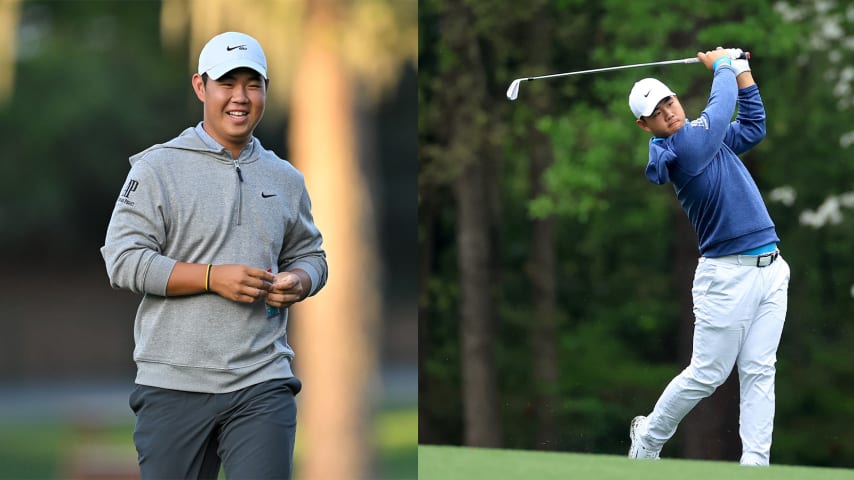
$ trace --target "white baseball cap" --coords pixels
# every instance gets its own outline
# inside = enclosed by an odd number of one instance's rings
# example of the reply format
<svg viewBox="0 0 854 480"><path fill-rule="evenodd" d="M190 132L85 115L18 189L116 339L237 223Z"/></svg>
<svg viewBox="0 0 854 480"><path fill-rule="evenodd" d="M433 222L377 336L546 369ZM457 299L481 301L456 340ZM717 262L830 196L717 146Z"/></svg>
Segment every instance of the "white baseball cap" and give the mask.
<svg viewBox="0 0 854 480"><path fill-rule="evenodd" d="M665 84L658 80L653 78L644 78L634 84L629 97L629 105L632 112L638 120L642 117L651 115L654 110L660 101L665 98L676 94L668 88Z"/></svg>
<svg viewBox="0 0 854 480"><path fill-rule="evenodd" d="M209 77L215 80L233 69L244 67L257 71L263 78L267 80L267 64L265 55L259 42L252 37L243 33L235 32L227 32L214 36L204 47L199 55L198 75L207 73Z"/></svg>

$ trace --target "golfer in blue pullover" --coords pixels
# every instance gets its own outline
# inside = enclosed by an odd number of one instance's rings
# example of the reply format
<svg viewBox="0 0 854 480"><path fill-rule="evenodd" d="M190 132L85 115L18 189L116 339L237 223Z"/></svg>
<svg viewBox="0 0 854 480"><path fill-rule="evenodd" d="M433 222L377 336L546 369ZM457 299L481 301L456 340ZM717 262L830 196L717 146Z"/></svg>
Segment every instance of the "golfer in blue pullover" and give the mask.
<svg viewBox="0 0 854 480"><path fill-rule="evenodd" d="M677 197L696 231L700 256L692 287L695 321L692 357L688 366L669 383L649 415L635 417L631 423L629 457L657 459L664 444L673 436L679 423L699 401L711 395L728 377L734 366L738 370L740 386L740 433L742 448L741 465L769 465L775 405L775 361L786 313L789 267L780 255L777 245L779 238L757 186L738 156L759 143L765 137L765 111L747 59L740 59L741 49L719 49L696 54L704 65L714 72L710 97L706 107L697 119L689 121L675 93L657 79L646 78L635 83L629 98L630 107L640 128L651 134L646 177L655 184L672 183ZM735 121L730 121L737 105L738 111Z"/></svg>

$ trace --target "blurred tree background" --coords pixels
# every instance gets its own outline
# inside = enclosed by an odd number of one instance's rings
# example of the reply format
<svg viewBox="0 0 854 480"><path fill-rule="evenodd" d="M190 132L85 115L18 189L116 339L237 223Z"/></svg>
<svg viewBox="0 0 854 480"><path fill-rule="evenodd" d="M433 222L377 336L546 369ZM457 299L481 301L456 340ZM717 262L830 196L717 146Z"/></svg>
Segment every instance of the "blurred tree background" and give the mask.
<svg viewBox="0 0 854 480"><path fill-rule="evenodd" d="M296 370L307 386L301 395L296 470L314 478L366 477L411 478L415 477L416 279L416 109L417 3L413 0L253 0L239 3L209 0L120 1L116 0L44 1L0 0L0 133L8 150L0 165L0 327L0 476L69 476L69 451L48 452L51 441L38 436L32 449L9 439L22 431L37 432L27 421L63 423L86 416L85 424L101 424L97 411L105 400L131 417L125 395L111 396L116 389L129 394L134 373L132 324L139 296L110 289L99 251L117 195L129 168L128 157L201 121L202 109L189 84L201 47L210 37L224 30L242 30L259 39L267 53L271 81L266 114L255 133L263 144L304 171L330 261L330 286L294 312L292 342L298 354ZM85 398L82 405L62 398L69 385L98 385ZM29 408L44 404L46 409L60 404L60 413Z"/></svg>
<svg viewBox="0 0 854 480"><path fill-rule="evenodd" d="M842 0L689 2L538 0L523 2L467 0L426 0L419 3L419 442L619 454L627 453L629 419L649 412L668 381L688 363L693 325L690 290L697 257L696 238L670 187L655 186L645 179L648 135L636 127L627 104L629 89L641 77L658 76L679 94L689 118L695 118L707 103L712 74L701 65L665 66L522 83L518 100L509 102L504 93L514 78L689 57L720 45L752 51L751 65L769 116L767 138L742 158L758 183L782 239L780 248L792 268L787 323L778 353L776 418L772 463L854 467L854 446L848 431L854 422L854 248L854 163L852 6ZM733 377L686 418L662 456L738 460L738 379Z"/></svg>

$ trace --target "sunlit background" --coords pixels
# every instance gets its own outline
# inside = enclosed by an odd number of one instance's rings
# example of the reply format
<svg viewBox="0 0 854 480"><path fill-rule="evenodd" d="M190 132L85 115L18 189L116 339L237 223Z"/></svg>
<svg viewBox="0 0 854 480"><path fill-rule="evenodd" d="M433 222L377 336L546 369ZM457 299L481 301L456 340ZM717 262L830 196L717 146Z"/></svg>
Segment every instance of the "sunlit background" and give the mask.
<svg viewBox="0 0 854 480"><path fill-rule="evenodd" d="M293 311L290 340L297 353L295 368L305 386L298 398L297 479L415 478L417 430L416 235L416 146L417 4L415 0L249 0L79 1L69 2L0 0L0 132L5 150L0 161L0 449L0 478L137 478L136 455L132 441L133 416L126 402L134 379L132 324L139 296L110 289L99 250L116 197L129 168L128 156L171 138L201 119L201 107L189 85L201 47L212 35L229 30L244 31L258 39L267 53L270 81L267 113L255 133L265 146L295 164L305 174L316 222L323 233L331 272L326 288Z"/></svg>

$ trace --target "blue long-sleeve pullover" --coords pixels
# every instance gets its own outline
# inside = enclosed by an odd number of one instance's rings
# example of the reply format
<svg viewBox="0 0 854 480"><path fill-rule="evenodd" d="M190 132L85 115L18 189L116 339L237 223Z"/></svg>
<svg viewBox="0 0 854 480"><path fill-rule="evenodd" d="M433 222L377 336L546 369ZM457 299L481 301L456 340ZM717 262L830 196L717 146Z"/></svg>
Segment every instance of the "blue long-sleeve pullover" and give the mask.
<svg viewBox="0 0 854 480"><path fill-rule="evenodd" d="M733 68L722 66L715 72L708 104L698 119L687 123L676 133L666 138L652 138L649 145L649 162L646 169L646 177L655 184L673 183L676 194L697 233L700 254L709 257L718 257L738 253L779 241L775 228L756 184L738 156L760 142L765 137L765 112L757 85L738 90ZM739 109L735 121L730 122L737 100Z"/></svg>

